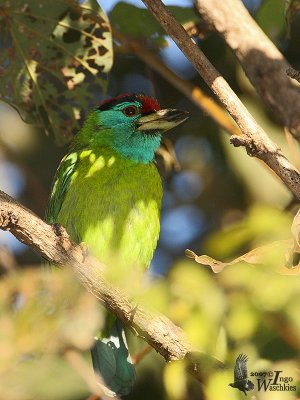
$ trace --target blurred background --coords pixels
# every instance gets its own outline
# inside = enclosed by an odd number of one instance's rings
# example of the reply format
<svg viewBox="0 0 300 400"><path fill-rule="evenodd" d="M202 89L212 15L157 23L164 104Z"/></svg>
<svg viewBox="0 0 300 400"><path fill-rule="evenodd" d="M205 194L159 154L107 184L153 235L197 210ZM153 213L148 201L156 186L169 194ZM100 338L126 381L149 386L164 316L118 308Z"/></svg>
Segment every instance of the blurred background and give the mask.
<svg viewBox="0 0 300 400"><path fill-rule="evenodd" d="M142 92L158 98L163 107L183 109L190 112L191 118L168 135L177 157L176 168L165 168L160 161L164 191L160 239L151 267L152 276L167 276L168 287L162 283L161 291L154 292L159 297L158 308L184 327L193 343L207 353L217 355L231 363L230 369L213 374L206 390L195 383L191 384L183 378L183 366L164 368L164 361L153 352L138 364L138 383L130 399L151 399L155 398L186 399L208 398L213 399L238 399L245 395L227 386L232 380L232 367L236 355L242 350L252 357L252 370L282 369L296 381L299 377L299 347L300 341L299 318L299 280L297 276L290 277L274 274L276 254L262 268L246 266L232 267L216 277L209 269L185 258L184 251L188 248L199 254L205 254L223 260L229 260L267 241L289 238L291 221L296 207L290 207L291 195L278 179L255 159L247 156L243 148L234 148L229 143L229 135L170 83L155 72L136 55L117 40L114 47L114 63L108 78L107 98L125 92ZM56 145L53 135L46 135L43 129L25 124L13 108L2 102L0 106L0 188L43 218L55 170L68 148ZM245 75L234 54L217 34L211 33L204 39L197 39L198 45L226 79L256 119L296 166L300 167L298 146L286 138L283 128L267 110ZM296 15L291 26L291 33L288 39L283 0L245 0L244 4L260 26L276 45L295 69L300 69L300 15ZM163 36L163 42L154 51L161 61L182 79L199 87L208 95L212 94L186 58L168 36ZM40 258L8 233L0 230L0 247L7 249L21 266L40 264ZM121 19L123 2L112 0L98 0L99 4L108 16L113 28L121 30L123 25L133 23L129 14ZM297 393L277 393L257 393L257 399L295 399ZM184 7L197 19L191 0L165 0L164 4ZM131 338L134 351L138 352L144 345ZM72 395L56 395L52 398L85 398L81 395ZM136 7L145 8L140 0L126 2ZM104 97L104 93L95 93L95 106Z"/></svg>

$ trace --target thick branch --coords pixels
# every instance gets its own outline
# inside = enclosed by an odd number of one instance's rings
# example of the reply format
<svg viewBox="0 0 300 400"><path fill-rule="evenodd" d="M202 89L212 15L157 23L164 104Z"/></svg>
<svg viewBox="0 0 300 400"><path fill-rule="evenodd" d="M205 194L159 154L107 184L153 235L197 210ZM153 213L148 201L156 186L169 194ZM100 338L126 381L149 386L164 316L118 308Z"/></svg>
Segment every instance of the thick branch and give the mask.
<svg viewBox="0 0 300 400"><path fill-rule="evenodd" d="M110 310L115 314L137 335L145 340L168 361L190 358L190 366L197 379L202 380L204 372L202 362L206 361L205 367L216 366L217 361L204 356L194 351L188 342L182 330L163 315L146 309L129 301L121 290L109 283L105 278L103 272L105 267L98 262L93 256L84 257L81 247L72 241L63 227L59 225L49 225L43 221L30 211L21 205L5 193L0 190L0 229L11 232L17 239L26 244L50 261L61 266L70 266L84 286ZM200 361L201 365L197 366Z"/></svg>
<svg viewBox="0 0 300 400"><path fill-rule="evenodd" d="M297 139L300 140L300 95L299 86L287 76L286 71L289 65L282 54L256 23L250 15L241 0L195 0L195 6L201 17L220 34L235 53L249 79L256 89L265 103L284 126L286 126Z"/></svg>
<svg viewBox="0 0 300 400"><path fill-rule="evenodd" d="M224 79L209 61L190 37L185 30L169 12L160 0L142 0L169 35L188 58L205 81L217 96L234 119L241 130L242 134L238 143L233 136L233 145L241 145L246 147L248 154L256 157L262 160L275 172L299 200L300 198L300 175L296 168L288 161L279 148L268 136L251 115L243 104Z"/></svg>

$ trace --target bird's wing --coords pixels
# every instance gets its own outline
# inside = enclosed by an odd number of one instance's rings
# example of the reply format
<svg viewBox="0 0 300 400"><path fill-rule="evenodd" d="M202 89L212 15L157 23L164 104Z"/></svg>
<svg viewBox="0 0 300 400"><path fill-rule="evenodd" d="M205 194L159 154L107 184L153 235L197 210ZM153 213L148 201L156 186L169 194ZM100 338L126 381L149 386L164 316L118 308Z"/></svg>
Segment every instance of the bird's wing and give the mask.
<svg viewBox="0 0 300 400"><path fill-rule="evenodd" d="M234 369L234 381L238 381L246 379L248 374L247 373L247 364L248 358L247 356L243 354L239 354L239 356L237 357Z"/></svg>
<svg viewBox="0 0 300 400"><path fill-rule="evenodd" d="M71 182L72 175L76 166L78 158L78 152L73 152L66 155L62 160L57 171L53 181L52 190L49 199L45 215L45 218L48 223L52 223L57 222L57 218L63 202L65 196L69 186Z"/></svg>

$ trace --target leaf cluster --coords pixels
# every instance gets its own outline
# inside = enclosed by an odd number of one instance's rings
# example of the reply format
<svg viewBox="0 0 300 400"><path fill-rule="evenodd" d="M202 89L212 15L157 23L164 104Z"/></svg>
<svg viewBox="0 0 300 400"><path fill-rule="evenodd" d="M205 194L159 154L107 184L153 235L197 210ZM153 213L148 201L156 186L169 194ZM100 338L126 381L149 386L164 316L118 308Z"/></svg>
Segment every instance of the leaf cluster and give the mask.
<svg viewBox="0 0 300 400"><path fill-rule="evenodd" d="M68 398L88 391L86 384L74 369L69 364L64 355L70 350L81 352L90 349L95 334L102 324L102 318L97 301L81 287L69 270L55 270L51 272L38 269L29 269L22 272L14 272L0 280L0 323L1 327L0 344L1 353L0 366L0 390L3 397L18 400L38 398L48 399L53 398Z"/></svg>
<svg viewBox="0 0 300 400"><path fill-rule="evenodd" d="M109 24L106 16L102 11L96 0L87 0L83 1L71 0L61 1L57 0L49 2L45 0L33 1L20 1L9 2L2 0L0 4L0 95L2 99L17 108L25 121L40 125L49 132L54 133L57 143L62 144L68 141L79 128L79 121L82 116L82 110L87 109L106 92L107 81L107 74L112 64L112 42Z"/></svg>

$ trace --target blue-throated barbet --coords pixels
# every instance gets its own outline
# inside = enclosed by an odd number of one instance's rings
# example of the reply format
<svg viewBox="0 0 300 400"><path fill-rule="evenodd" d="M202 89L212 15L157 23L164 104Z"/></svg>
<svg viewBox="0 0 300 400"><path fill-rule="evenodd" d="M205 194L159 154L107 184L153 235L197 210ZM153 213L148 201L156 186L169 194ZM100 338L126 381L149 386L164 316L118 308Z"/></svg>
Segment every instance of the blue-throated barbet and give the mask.
<svg viewBox="0 0 300 400"><path fill-rule="evenodd" d="M45 217L49 223L60 223L65 227L73 240L79 243L84 242L88 247L88 251L109 267L112 263L120 268L129 268L136 266L146 269L150 263L158 241L160 226L160 211L162 195L161 179L154 161L155 151L159 148L162 134L166 131L188 119L188 112L171 109L161 109L158 101L145 95L128 93L103 102L89 114L82 128L73 139L69 152L62 160L56 174ZM128 394L134 382L135 374L128 351L122 323L110 314L104 330L96 340L92 352L93 365L103 378L107 386L118 395Z"/></svg>

